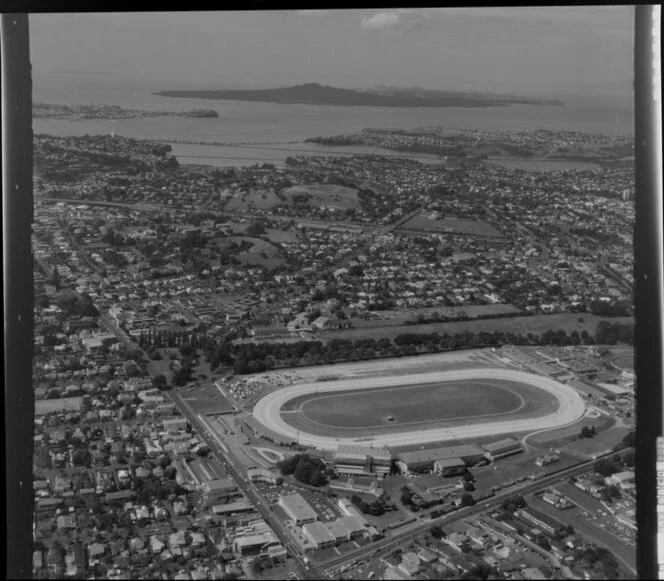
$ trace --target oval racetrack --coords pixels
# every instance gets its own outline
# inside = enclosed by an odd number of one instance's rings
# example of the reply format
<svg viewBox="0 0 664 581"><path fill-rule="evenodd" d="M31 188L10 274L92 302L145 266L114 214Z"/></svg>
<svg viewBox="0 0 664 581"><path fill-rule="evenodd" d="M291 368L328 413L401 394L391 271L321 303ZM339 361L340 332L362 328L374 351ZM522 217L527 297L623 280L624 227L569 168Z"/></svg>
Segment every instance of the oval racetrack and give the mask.
<svg viewBox="0 0 664 581"><path fill-rule="evenodd" d="M517 382L541 389L554 396L559 403L556 411L543 416L493 421L489 418L479 418L473 423L455 427L420 429L379 434L369 438L372 446L396 446L419 445L423 443L492 436L510 433L545 430L564 426L575 422L582 417L585 411L585 405L578 393L571 388L549 378L510 369L490 368L479 368L445 372L388 377L366 378L299 384L272 392L258 402L253 411L254 418L270 430L301 444L329 450L336 450L340 444L370 442L368 437L334 437L306 432L288 424L281 416L282 406L295 398L311 394L325 394L354 390L368 390L399 386L476 380L480 379Z"/></svg>

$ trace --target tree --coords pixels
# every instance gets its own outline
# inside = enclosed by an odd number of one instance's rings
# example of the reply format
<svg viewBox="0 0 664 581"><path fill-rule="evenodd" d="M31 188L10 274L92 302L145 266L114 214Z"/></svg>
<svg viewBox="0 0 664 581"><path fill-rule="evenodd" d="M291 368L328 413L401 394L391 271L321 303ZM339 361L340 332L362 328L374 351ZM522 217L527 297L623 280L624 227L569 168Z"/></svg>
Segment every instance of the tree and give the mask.
<svg viewBox="0 0 664 581"><path fill-rule="evenodd" d="M465 507L474 505L475 501L473 497L469 492L466 492L462 495L461 500L461 506Z"/></svg>
<svg viewBox="0 0 664 581"><path fill-rule="evenodd" d="M444 532L440 526L436 525L430 531L432 536L437 539L440 539L446 536Z"/></svg>
<svg viewBox="0 0 664 581"><path fill-rule="evenodd" d="M622 466L618 465L614 459L609 459L605 458L597 461L594 466L594 471L599 474L605 477L611 476L613 474L620 471L621 467Z"/></svg>
<svg viewBox="0 0 664 581"><path fill-rule="evenodd" d="M632 429L622 440L623 445L627 447L635 447L636 445L636 432Z"/></svg>
<svg viewBox="0 0 664 581"><path fill-rule="evenodd" d="M152 383L153 387L163 390L167 387L167 379L165 375L161 374L157 375L152 378Z"/></svg>
<svg viewBox="0 0 664 581"><path fill-rule="evenodd" d="M84 449L77 449L72 455L72 463L76 466L81 466L88 465L90 460L90 455L88 451Z"/></svg>
<svg viewBox="0 0 664 581"><path fill-rule="evenodd" d="M624 464L632 469L635 465L635 451L633 450L628 450L621 458Z"/></svg>
<svg viewBox="0 0 664 581"><path fill-rule="evenodd" d="M180 354L185 357L193 355L195 355L195 350L191 345L187 344L183 344L179 349Z"/></svg>
<svg viewBox="0 0 664 581"><path fill-rule="evenodd" d="M602 489L601 493L602 499L606 502L611 502L618 499L622 496L620 489L617 485L609 485Z"/></svg>
<svg viewBox="0 0 664 581"><path fill-rule="evenodd" d="M583 426L580 433L580 438L591 438L593 435L592 430L587 426Z"/></svg>

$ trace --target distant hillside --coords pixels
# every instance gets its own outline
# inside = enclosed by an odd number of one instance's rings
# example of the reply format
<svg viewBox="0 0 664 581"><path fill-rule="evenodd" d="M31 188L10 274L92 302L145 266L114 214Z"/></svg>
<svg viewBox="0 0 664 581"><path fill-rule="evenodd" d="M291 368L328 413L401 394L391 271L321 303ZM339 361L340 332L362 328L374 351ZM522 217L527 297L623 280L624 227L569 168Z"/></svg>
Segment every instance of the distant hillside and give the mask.
<svg viewBox="0 0 664 581"><path fill-rule="evenodd" d="M417 91L398 89L387 89L368 91L361 91L324 86L317 83L308 83L291 87L261 90L193 90L163 91L154 93L161 96L221 100L253 101L292 104L382 107L476 107L505 106L513 104L530 104L563 105L562 101L532 99L521 97L516 97L431 91Z"/></svg>

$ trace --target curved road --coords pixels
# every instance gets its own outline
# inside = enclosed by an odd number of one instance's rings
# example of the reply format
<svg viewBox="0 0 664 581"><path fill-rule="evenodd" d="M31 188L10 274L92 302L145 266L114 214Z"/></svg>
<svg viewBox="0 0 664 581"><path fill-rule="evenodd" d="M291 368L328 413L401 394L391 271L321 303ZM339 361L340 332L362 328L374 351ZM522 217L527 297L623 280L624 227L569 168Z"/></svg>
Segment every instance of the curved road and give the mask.
<svg viewBox="0 0 664 581"><path fill-rule="evenodd" d="M585 411L585 405L578 393L569 387L549 378L510 369L488 368L484 369L471 369L403 376L345 380L332 382L318 382L287 387L268 394L257 403L253 411L254 418L271 430L305 445L328 450L336 451L339 445L357 443L358 438L340 438L321 436L303 432L285 422L281 416L281 407L288 401L298 396L314 393L355 390L378 389L392 386L472 379L496 379L519 382L538 387L554 395L559 400L559 408L553 413L541 417L518 420L513 419L449 428L438 428L377 435L366 442L376 446L400 446L453 440L561 427L575 422L582 417Z"/></svg>

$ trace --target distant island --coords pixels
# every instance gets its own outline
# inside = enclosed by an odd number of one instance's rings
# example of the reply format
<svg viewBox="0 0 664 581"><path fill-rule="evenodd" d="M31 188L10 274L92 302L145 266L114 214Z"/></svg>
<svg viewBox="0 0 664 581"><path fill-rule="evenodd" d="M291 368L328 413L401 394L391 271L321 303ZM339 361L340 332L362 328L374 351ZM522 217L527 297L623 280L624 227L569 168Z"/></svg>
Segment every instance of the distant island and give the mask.
<svg viewBox="0 0 664 581"><path fill-rule="evenodd" d="M415 108L416 107L485 107L506 106L517 104L565 106L562 101L515 96L500 96L491 94L454 92L419 89L405 89L384 87L363 91L324 86L317 83L308 83L284 88L257 90L183 90L154 92L154 94L167 97L194 98L201 99L251 101L290 104Z"/></svg>
<svg viewBox="0 0 664 581"><path fill-rule="evenodd" d="M218 112L210 109L195 109L188 111L177 112L161 111L151 111L127 109L114 105L93 104L89 105L60 105L40 103L34 103L33 108L33 118L46 118L71 120L104 119L116 120L123 119L132 119L150 117L167 117L212 118L218 117Z"/></svg>

